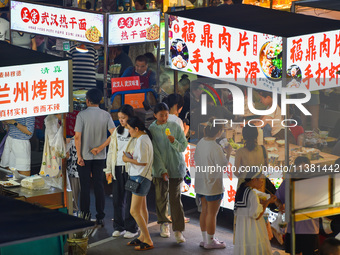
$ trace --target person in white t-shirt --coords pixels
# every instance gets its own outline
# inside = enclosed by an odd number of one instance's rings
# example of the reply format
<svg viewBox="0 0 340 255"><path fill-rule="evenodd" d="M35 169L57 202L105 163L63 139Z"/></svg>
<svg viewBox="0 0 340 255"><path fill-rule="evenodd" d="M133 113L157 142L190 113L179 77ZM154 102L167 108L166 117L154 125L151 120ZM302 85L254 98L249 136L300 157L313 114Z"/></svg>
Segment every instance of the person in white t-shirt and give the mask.
<svg viewBox="0 0 340 255"><path fill-rule="evenodd" d="M143 122L137 117L129 118L127 127L132 138L136 140L133 153L124 152L123 161L128 164L128 168L129 178L133 181L140 183L140 185L137 191L132 193L132 198L130 212L140 228L141 232L139 237L128 243L131 246L136 246L134 250L148 250L154 248L147 225L148 225L148 213L146 201L146 197L150 189L152 180L151 173L152 175L153 155L153 146L151 141L152 137L150 131L145 126ZM129 151L129 144L127 147L127 151Z"/></svg>
<svg viewBox="0 0 340 255"><path fill-rule="evenodd" d="M125 185L128 179L128 174L125 168L125 164L123 160L123 153L126 149L128 143L131 138L127 126L128 119L134 116L134 111L131 105L126 104L121 106L118 110L118 117L120 124L113 133L110 138L110 143L106 162L107 166L104 170L108 183L112 182L113 208L114 208L113 225L114 231L112 234L113 237L124 235L124 238L132 238L138 235L137 226L136 222L130 213L130 209L132 194L131 192L125 190ZM102 148L97 148L100 150L104 149L105 143Z"/></svg>
<svg viewBox="0 0 340 255"><path fill-rule="evenodd" d="M223 174L225 169L228 165L228 162L231 151L231 147L230 145L226 148L227 152L226 156L221 146L216 143L216 140L222 135L223 129L223 125L218 125L214 126L210 120L204 130L204 137L198 142L194 157L196 169L195 174L195 189L196 195L201 199L202 209L200 216L200 224L203 240L200 244L200 246L206 249L219 249L227 247L225 243L216 239L215 240L216 219L220 204L224 194L223 179Z"/></svg>

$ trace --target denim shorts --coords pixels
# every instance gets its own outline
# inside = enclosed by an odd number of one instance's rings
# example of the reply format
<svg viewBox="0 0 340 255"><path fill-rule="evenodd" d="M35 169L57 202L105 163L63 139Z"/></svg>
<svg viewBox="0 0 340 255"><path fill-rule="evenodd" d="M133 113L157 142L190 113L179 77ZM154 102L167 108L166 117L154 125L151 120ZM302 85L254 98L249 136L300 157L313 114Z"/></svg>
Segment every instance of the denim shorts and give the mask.
<svg viewBox="0 0 340 255"><path fill-rule="evenodd" d="M144 177L140 176L129 176L130 179L139 183L141 183L138 190L137 191L138 193L131 192L135 195L140 196L146 196L148 193L150 189L151 185L151 181L148 179Z"/></svg>
<svg viewBox="0 0 340 255"><path fill-rule="evenodd" d="M209 202L220 200L222 200L224 195L224 193L221 193L223 194L208 196L210 195L205 195L197 194L195 195L199 198L205 197L205 199Z"/></svg>

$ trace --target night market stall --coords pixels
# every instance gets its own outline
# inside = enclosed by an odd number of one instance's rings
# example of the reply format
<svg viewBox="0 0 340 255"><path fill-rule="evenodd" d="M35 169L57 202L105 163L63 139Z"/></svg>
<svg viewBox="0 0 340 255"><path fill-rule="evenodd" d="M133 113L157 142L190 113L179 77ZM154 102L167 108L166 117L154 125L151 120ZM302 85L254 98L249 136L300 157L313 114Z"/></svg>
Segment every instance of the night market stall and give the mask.
<svg viewBox="0 0 340 255"><path fill-rule="evenodd" d="M66 175L65 158L60 170L63 181L62 189L47 185L39 180L39 190L33 180L30 185L24 187L25 176L17 175L15 169L8 170L0 167L1 191L1 210L2 232L0 240L1 254L17 254L24 251L28 254L46 254L46 249L52 249L51 254L58 254L63 251L65 241L61 235L76 230L82 230L93 226L94 224L65 214L56 210L64 211L67 206ZM0 87L1 97L0 120L4 121L21 118L33 117L42 115L65 114L71 110L70 93L72 89L72 80L69 60L37 52L11 45L6 42L0 42L0 52L2 59L0 66ZM31 222L25 222L29 218Z"/></svg>
<svg viewBox="0 0 340 255"><path fill-rule="evenodd" d="M215 119L215 124L224 124L226 130L225 134L228 141L235 149L243 146L240 126L250 123L254 126L259 127L255 122L261 123L263 117L273 113L281 98L281 114L283 118L280 124L285 133L284 138L275 142L275 138L260 139L257 143L264 144L268 152L269 165L282 170L284 166L289 166L296 156L307 156L315 166L324 167L333 165L338 156L331 154L327 145L333 143L337 138L328 137L328 130L319 130L324 127L321 122L314 130L310 125L303 135L301 145L290 144L288 135L291 122L297 124L290 111L293 104L299 114L309 116L307 102L321 91L334 90L339 86L338 77L340 49L339 38L340 21L332 20L273 10L247 5L231 5L169 13L166 17L166 64L173 69L200 75L221 81L220 83L207 81L201 82L197 81L202 94L198 102L190 101L191 107L199 108L195 115L190 111L190 126L197 134L204 122L220 113L219 107L224 105L220 90L228 90L231 100L232 118L220 117ZM234 172L238 170L234 168L234 158L230 157L229 168L224 169L224 180L225 194L221 206L233 210L237 184ZM254 101L257 91L270 91L273 102L271 107L259 109L259 97ZM191 183L194 178L195 167L193 157L196 141L192 140L186 154L186 162L191 171ZM281 170L269 176L277 187L281 184L283 175ZM196 196L192 184L184 194L191 196ZM209 111L209 105L214 106L214 112ZM317 117L312 115L312 119Z"/></svg>

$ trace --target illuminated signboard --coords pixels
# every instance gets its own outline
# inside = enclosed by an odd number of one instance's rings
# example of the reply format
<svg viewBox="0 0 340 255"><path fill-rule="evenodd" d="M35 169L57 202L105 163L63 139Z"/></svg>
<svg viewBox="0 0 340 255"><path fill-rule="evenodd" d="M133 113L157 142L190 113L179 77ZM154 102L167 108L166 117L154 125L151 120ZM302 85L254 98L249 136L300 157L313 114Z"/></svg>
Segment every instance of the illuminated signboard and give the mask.
<svg viewBox="0 0 340 255"><path fill-rule="evenodd" d="M69 112L69 62L65 59L64 61L50 62L35 64L4 67L0 67L0 121L9 119L13 119L25 117Z"/></svg>
<svg viewBox="0 0 340 255"><path fill-rule="evenodd" d="M292 37L287 39L287 67L288 87L295 88L304 87L310 90L319 90L334 87L339 85L339 75L335 73L340 69L340 30L332 31L294 37Z"/></svg>
<svg viewBox="0 0 340 255"><path fill-rule="evenodd" d="M145 11L141 12L135 12L120 14L109 14L109 24L108 43L110 46L114 45L118 45L136 43L159 41L160 33L160 11Z"/></svg>
<svg viewBox="0 0 340 255"><path fill-rule="evenodd" d="M220 25L212 24L191 19L168 15L168 46L167 51L168 61L167 65L172 69L189 72L217 79L223 79L243 85L269 90L277 89L281 86L282 74L282 37L254 32Z"/></svg>
<svg viewBox="0 0 340 255"><path fill-rule="evenodd" d="M11 1L11 29L24 32L67 39L97 44L103 44L104 42L103 37L104 15L81 11L48 6L15 1Z"/></svg>

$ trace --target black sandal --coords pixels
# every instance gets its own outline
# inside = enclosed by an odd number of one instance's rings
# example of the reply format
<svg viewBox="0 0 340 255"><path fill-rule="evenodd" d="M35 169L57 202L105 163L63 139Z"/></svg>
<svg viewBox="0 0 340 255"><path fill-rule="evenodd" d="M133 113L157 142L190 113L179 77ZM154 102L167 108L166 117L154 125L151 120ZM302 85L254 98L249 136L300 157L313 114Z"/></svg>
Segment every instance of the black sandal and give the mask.
<svg viewBox="0 0 340 255"><path fill-rule="evenodd" d="M127 243L128 246L140 246L138 245L142 244L142 240L141 242L138 238L135 238L135 239Z"/></svg>
<svg viewBox="0 0 340 255"><path fill-rule="evenodd" d="M152 245L150 245L146 243L142 242L140 245L135 247L135 250L139 251L143 251L152 249L155 247Z"/></svg>

